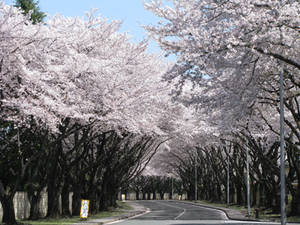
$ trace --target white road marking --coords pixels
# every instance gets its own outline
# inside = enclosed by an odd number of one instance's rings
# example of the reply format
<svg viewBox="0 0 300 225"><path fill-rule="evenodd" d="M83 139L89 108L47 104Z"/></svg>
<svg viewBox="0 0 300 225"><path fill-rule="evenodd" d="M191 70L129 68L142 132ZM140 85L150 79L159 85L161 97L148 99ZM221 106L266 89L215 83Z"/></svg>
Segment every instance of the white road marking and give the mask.
<svg viewBox="0 0 300 225"><path fill-rule="evenodd" d="M183 215L186 211L184 208L184 211L176 217L174 219L176 220Z"/></svg>
<svg viewBox="0 0 300 225"><path fill-rule="evenodd" d="M182 202L182 204L189 204L189 205L197 208L201 207L199 208L203 208L208 211L217 211L224 217L221 219L225 220L229 220L231 221L227 216L227 215L223 210L215 208L203 206L204 205L199 205L187 202Z"/></svg>
<svg viewBox="0 0 300 225"><path fill-rule="evenodd" d="M177 216L173 219L176 220L181 217L181 216L185 214L186 210L186 209L180 207L167 204L160 202L155 202L162 205L164 205L175 208L182 210L184 211L182 212Z"/></svg>
<svg viewBox="0 0 300 225"><path fill-rule="evenodd" d="M130 219L136 218L147 214L151 212L152 211L148 208L145 210L147 211L141 214L130 217L122 220L119 220L106 223L104 224L111 224L120 223L126 221Z"/></svg>

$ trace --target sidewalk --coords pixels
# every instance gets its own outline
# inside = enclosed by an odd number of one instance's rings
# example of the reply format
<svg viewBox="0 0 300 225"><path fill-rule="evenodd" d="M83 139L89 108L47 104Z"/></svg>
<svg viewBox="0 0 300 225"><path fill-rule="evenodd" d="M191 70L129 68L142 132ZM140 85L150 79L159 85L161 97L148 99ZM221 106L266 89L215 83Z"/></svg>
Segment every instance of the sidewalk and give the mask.
<svg viewBox="0 0 300 225"><path fill-rule="evenodd" d="M71 225L78 225L82 224L87 225L100 225L116 221L121 220L138 215L143 213L147 211L147 209L140 205L135 203L135 202L128 201L127 203L134 209L130 210L124 210L124 213L121 214L116 216L109 217L98 219L93 219L73 224Z"/></svg>
<svg viewBox="0 0 300 225"><path fill-rule="evenodd" d="M189 204L199 205L203 207L214 209L217 209L222 211L226 214L229 219L234 220L251 221L259 221L259 220L252 218L247 217L247 216L248 215L244 214L238 210L222 207L210 206L200 203L188 201L183 201L184 203Z"/></svg>

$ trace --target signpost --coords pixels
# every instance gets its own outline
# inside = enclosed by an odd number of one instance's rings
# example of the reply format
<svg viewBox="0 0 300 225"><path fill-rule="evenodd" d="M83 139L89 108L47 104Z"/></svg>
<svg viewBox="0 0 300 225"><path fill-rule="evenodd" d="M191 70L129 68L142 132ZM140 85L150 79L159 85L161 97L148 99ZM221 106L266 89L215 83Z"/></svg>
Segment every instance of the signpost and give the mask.
<svg viewBox="0 0 300 225"><path fill-rule="evenodd" d="M89 218L88 217L89 207L89 200L81 200L81 207L80 214L80 218L85 219Z"/></svg>

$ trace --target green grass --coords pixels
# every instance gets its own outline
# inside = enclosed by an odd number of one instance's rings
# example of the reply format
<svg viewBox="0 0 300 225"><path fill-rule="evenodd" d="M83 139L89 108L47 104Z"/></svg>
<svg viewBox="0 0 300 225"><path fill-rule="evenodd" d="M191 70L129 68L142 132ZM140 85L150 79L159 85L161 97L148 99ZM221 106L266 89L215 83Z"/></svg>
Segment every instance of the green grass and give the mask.
<svg viewBox="0 0 300 225"><path fill-rule="evenodd" d="M20 222L21 224L32 225L49 225L53 224L62 225L69 225L75 223L80 222L80 218L78 217L72 217L74 218L69 218L51 219L42 219L31 221L32 220L27 220L17 221Z"/></svg>
<svg viewBox="0 0 300 225"><path fill-rule="evenodd" d="M197 201L198 203L207 205L212 206L218 207L229 208L241 211L242 212L243 212L247 213L247 209L243 206L235 205L231 205L227 206L227 204L218 203L214 203L207 201L203 201L203 200L201 201ZM250 209L254 212L250 212L252 213L256 212L253 210L255 209Z"/></svg>
<svg viewBox="0 0 300 225"><path fill-rule="evenodd" d="M30 220L25 220L17 221L20 223L26 225L55 225L53 224L62 225L68 225L76 223L82 221L79 216L75 217L69 218L49 219L41 219L32 221ZM128 204L126 202L122 202L118 201L117 203L118 207L116 208L109 208L109 210L108 211L104 211L94 215L89 216L88 219L98 219L115 216L119 215L127 211L132 209L132 207Z"/></svg>
<svg viewBox="0 0 300 225"><path fill-rule="evenodd" d="M287 221L290 222L298 222L299 224L300 220L300 216L295 216L297 217L288 217Z"/></svg>
<svg viewBox="0 0 300 225"><path fill-rule="evenodd" d="M119 201L117 201L118 208L119 208L123 210L133 210L133 209L130 205L125 202Z"/></svg>
<svg viewBox="0 0 300 225"><path fill-rule="evenodd" d="M212 203L208 201L197 201L198 203L207 205L212 206L218 207L229 208L233 209L238 210L244 214L245 216L247 213L247 208L243 206L235 205L231 205L227 206L227 204L217 203ZM259 212L259 219L278 222L281 220L280 215L281 214L272 214L271 210L264 210ZM295 216L293 217L287 217L287 222L300 222L300 216ZM251 218L255 218L255 209L253 208L250 209ZM287 209L288 212L290 209L288 204Z"/></svg>

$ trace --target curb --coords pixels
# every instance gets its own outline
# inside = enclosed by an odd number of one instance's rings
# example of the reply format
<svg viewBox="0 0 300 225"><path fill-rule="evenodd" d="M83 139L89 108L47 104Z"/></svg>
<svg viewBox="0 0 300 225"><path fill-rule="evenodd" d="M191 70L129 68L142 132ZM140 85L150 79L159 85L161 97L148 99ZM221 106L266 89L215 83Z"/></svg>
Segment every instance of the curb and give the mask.
<svg viewBox="0 0 300 225"><path fill-rule="evenodd" d="M121 220L123 220L131 218L137 216L146 212L147 211L136 211L131 213L130 213L118 216L118 217L110 221L108 221L101 224L103 224L116 221Z"/></svg>
<svg viewBox="0 0 300 225"><path fill-rule="evenodd" d="M230 216L227 209L218 207L211 206L200 204L202 203L189 202L185 201L181 203L188 204L199 206L206 208L219 210L225 213L227 217L231 220L240 221L246 221L261 222L261 221L256 219L244 217L242 218L235 218ZM239 210L234 210L237 211Z"/></svg>

